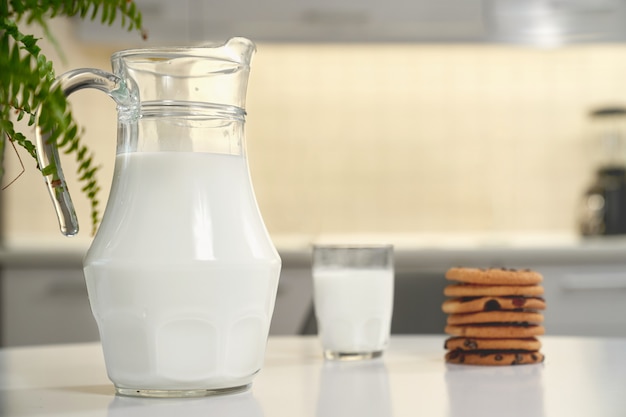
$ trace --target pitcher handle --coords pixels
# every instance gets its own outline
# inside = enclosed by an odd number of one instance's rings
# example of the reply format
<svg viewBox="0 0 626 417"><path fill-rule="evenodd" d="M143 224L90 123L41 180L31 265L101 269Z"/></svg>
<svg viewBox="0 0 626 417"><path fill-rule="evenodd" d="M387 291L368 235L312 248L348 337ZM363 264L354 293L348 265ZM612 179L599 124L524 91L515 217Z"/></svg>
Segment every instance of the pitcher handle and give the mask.
<svg viewBox="0 0 626 417"><path fill-rule="evenodd" d="M94 88L104 92L112 98L118 105L118 109L124 116L120 121L133 122L138 116L139 111L137 89L131 79L132 85L114 74L101 70L88 68L69 71L56 78L53 88L60 85L66 97L76 91L86 88ZM66 236L73 236L77 234L79 229L78 221L64 176L57 147L49 142L50 133L42 132L36 127L36 146L38 163L43 172L50 171L46 167L54 167L53 172L44 176L48 190L54 205L57 215L61 232ZM37 111L36 121L39 117L41 106Z"/></svg>

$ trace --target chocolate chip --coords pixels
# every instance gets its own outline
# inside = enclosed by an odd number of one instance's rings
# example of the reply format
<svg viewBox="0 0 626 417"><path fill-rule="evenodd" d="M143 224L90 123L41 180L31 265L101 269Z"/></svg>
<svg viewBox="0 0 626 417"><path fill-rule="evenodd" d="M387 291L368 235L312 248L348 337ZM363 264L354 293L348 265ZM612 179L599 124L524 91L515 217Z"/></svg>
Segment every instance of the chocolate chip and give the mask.
<svg viewBox="0 0 626 417"><path fill-rule="evenodd" d="M503 359L502 355L498 354L496 354L494 359L497 361L501 361Z"/></svg>
<svg viewBox="0 0 626 417"><path fill-rule="evenodd" d="M537 355L533 354L531 354L531 357L533 361L537 361L538 357L537 359Z"/></svg>
<svg viewBox="0 0 626 417"><path fill-rule="evenodd" d="M477 342L474 340L470 339L466 339L464 342L464 346L470 349L477 349Z"/></svg>
<svg viewBox="0 0 626 417"><path fill-rule="evenodd" d="M516 354L514 359L512 363L512 365L516 365L522 363L523 359L523 357L520 353Z"/></svg>
<svg viewBox="0 0 626 417"><path fill-rule="evenodd" d="M501 305L500 304L497 300L493 299L489 299L484 305L484 311L496 311L501 309Z"/></svg>
<svg viewBox="0 0 626 417"><path fill-rule="evenodd" d="M523 297L514 297L512 300L513 305L517 307L523 307L526 303L526 299Z"/></svg>
<svg viewBox="0 0 626 417"><path fill-rule="evenodd" d="M450 351L449 356L450 359L455 359L460 356L460 352L462 352L458 349L454 349L456 350Z"/></svg>

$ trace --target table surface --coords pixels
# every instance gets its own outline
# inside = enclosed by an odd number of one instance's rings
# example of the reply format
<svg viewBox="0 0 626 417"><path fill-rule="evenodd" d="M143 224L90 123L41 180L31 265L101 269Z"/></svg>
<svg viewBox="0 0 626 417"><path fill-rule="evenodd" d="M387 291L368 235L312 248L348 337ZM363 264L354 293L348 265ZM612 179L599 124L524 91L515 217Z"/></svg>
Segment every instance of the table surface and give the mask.
<svg viewBox="0 0 626 417"><path fill-rule="evenodd" d="M128 417L231 417L299 417L314 416L363 417L514 416L527 417L626 416L626 338L542 337L546 359L544 364L501 367L482 367L444 364L443 336L393 336L388 349L381 359L357 362L329 362L322 359L318 340L314 337L271 337L268 343L265 364L250 390L244 393L195 399L144 399L115 396L112 384L107 380L100 344L80 344L0 349L0 417L44 416L83 417L89 416Z"/></svg>

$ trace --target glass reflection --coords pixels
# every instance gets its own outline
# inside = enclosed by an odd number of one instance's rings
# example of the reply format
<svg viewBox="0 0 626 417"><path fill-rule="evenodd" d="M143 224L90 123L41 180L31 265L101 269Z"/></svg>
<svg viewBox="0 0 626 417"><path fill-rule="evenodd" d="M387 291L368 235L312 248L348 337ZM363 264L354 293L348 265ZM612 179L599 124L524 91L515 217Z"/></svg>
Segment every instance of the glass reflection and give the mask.
<svg viewBox="0 0 626 417"><path fill-rule="evenodd" d="M381 358L372 360L354 361L325 361L321 370L320 386L316 417L344 417L348 416L369 417L392 417L392 411L387 370Z"/></svg>
<svg viewBox="0 0 626 417"><path fill-rule="evenodd" d="M250 391L244 393L198 398L187 398L165 399L143 398L116 396L109 406L108 417L204 417L210 416L231 417L263 417L263 413L259 404Z"/></svg>

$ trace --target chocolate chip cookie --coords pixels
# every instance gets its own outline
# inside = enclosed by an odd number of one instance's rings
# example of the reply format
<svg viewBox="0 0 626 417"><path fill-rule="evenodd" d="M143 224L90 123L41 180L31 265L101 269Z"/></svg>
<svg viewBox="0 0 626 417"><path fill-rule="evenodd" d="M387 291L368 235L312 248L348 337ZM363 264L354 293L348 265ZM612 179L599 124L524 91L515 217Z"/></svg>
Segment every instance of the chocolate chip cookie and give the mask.
<svg viewBox="0 0 626 417"><path fill-rule="evenodd" d="M442 305L443 312L450 314L466 313L486 311L515 310L520 309L543 310L547 307L544 299L540 297L522 296L517 296L491 296L459 297L446 300Z"/></svg>
<svg viewBox="0 0 626 417"><path fill-rule="evenodd" d="M509 268L465 268L460 267L449 269L446 273L445 277L450 280L467 283L483 285L535 285L541 283L544 277L539 273L526 268L522 270Z"/></svg>
<svg viewBox="0 0 626 417"><path fill-rule="evenodd" d="M519 270L502 268L452 268L446 272L446 278L458 282L447 285L444 289L444 294L452 298L443 302L442 309L448 316L445 332L453 337L448 338L445 343L446 354L444 359L449 363L471 365L510 365L542 363L545 356L539 351L541 344L536 337L545 334L545 329L542 325L544 318L542 312L546 307L546 302L541 296L545 291L540 284L544 278L539 273L528 269Z"/></svg>

